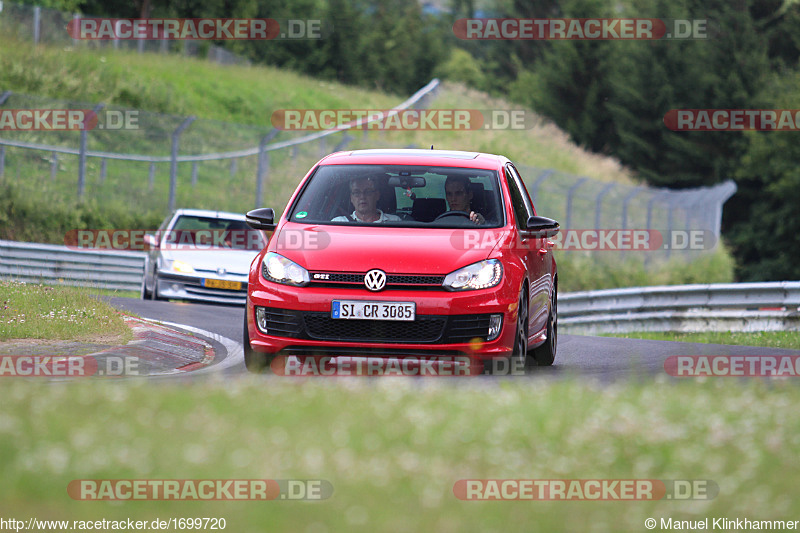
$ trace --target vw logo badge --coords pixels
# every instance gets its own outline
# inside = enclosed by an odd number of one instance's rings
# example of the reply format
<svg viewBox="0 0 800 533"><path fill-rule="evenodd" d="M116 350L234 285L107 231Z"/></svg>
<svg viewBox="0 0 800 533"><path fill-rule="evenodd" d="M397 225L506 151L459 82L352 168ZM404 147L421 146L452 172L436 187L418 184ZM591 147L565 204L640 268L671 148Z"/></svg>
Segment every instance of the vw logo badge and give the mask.
<svg viewBox="0 0 800 533"><path fill-rule="evenodd" d="M225 268L218 268L217 267L216 272L219 276L224 276L226 273L227 272Z"/></svg>
<svg viewBox="0 0 800 533"><path fill-rule="evenodd" d="M386 282L386 274L382 270L376 269L371 270L365 275L364 280L366 288L372 291L379 291L385 288Z"/></svg>

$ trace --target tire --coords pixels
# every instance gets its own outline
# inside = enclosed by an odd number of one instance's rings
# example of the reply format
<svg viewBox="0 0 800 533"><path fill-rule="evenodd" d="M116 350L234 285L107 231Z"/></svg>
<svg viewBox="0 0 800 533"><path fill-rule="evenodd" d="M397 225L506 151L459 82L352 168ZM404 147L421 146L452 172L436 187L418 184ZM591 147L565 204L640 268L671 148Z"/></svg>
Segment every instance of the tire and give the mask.
<svg viewBox="0 0 800 533"><path fill-rule="evenodd" d="M140 293L140 298L143 300L149 300L151 297L151 292L146 290L146 281L143 279L141 288Z"/></svg>
<svg viewBox="0 0 800 533"><path fill-rule="evenodd" d="M155 301L160 300L160 297L158 295L158 280L157 276L154 276L153 283L153 288L151 292L150 290L149 297L150 295L150 300Z"/></svg>
<svg viewBox="0 0 800 533"><path fill-rule="evenodd" d="M247 312L245 309L243 332L243 344L245 365L248 371L252 373L271 373L270 365L275 356L274 354L269 354L255 351L250 343L247 319Z"/></svg>
<svg viewBox="0 0 800 533"><path fill-rule="evenodd" d="M147 277L147 272L149 269L149 260L146 259L145 263L144 272L140 293L140 298L143 300L147 300L151 298L151 293L147 289L146 285Z"/></svg>
<svg viewBox="0 0 800 533"><path fill-rule="evenodd" d="M548 316L547 333L547 340L540 346L532 350L533 358L538 366L549 366L553 365L556 356L557 348L557 291L554 285L551 301L550 312Z"/></svg>
<svg viewBox="0 0 800 533"><path fill-rule="evenodd" d="M484 362L484 373L494 375L512 375L517 373L522 369L525 373L534 365L531 358L527 356L528 350L528 307L527 294L524 287L519 296L517 319L515 331L514 343L511 354L507 359L488 360Z"/></svg>

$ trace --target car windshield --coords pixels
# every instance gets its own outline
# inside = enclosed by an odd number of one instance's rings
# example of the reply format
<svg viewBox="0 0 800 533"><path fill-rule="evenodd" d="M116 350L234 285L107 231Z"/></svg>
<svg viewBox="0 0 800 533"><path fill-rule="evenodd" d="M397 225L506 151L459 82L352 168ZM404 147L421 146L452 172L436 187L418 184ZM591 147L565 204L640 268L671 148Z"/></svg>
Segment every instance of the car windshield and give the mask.
<svg viewBox="0 0 800 533"><path fill-rule="evenodd" d="M390 226L413 227L475 227L477 223L469 218L470 213L476 213L479 227L500 227L504 220L497 173L492 170L423 166L375 165L324 165L319 167L291 208L289 219L294 222L318 224L381 224Z"/></svg>
<svg viewBox="0 0 800 533"><path fill-rule="evenodd" d="M261 231L251 229L243 220L187 215L181 215L177 219L169 232L163 236L166 243L179 246L184 245L255 251L261 250L265 246L266 241Z"/></svg>

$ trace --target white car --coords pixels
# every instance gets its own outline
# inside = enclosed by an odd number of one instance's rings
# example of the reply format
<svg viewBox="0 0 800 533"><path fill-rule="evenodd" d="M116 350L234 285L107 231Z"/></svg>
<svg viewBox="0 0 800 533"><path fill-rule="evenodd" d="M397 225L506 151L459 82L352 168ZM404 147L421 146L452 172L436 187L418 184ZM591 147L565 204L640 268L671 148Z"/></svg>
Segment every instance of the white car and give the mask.
<svg viewBox="0 0 800 533"><path fill-rule="evenodd" d="M180 209L165 219L158 231L153 235L145 235L145 246L148 250L141 293L142 298L155 300L164 299L194 300L213 303L244 304L246 300L249 270L252 260L268 242L264 232L251 229L247 225L243 214L204 210Z"/></svg>

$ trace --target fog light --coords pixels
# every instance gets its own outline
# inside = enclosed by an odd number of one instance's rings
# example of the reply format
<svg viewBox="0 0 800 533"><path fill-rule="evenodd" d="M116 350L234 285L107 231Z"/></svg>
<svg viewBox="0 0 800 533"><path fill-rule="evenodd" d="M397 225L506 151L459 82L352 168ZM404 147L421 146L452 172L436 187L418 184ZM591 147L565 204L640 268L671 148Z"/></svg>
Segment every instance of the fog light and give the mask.
<svg viewBox="0 0 800 533"><path fill-rule="evenodd" d="M266 313L265 308L261 307L256 307L256 323L260 331L265 334L267 333L267 324Z"/></svg>
<svg viewBox="0 0 800 533"><path fill-rule="evenodd" d="M502 314L491 314L490 317L490 321L488 331L487 341L491 341L495 339L499 336L501 330L502 322Z"/></svg>
<svg viewBox="0 0 800 533"><path fill-rule="evenodd" d="M181 286L177 284L172 284L171 287L172 291L176 292L180 292L181 288Z"/></svg>

